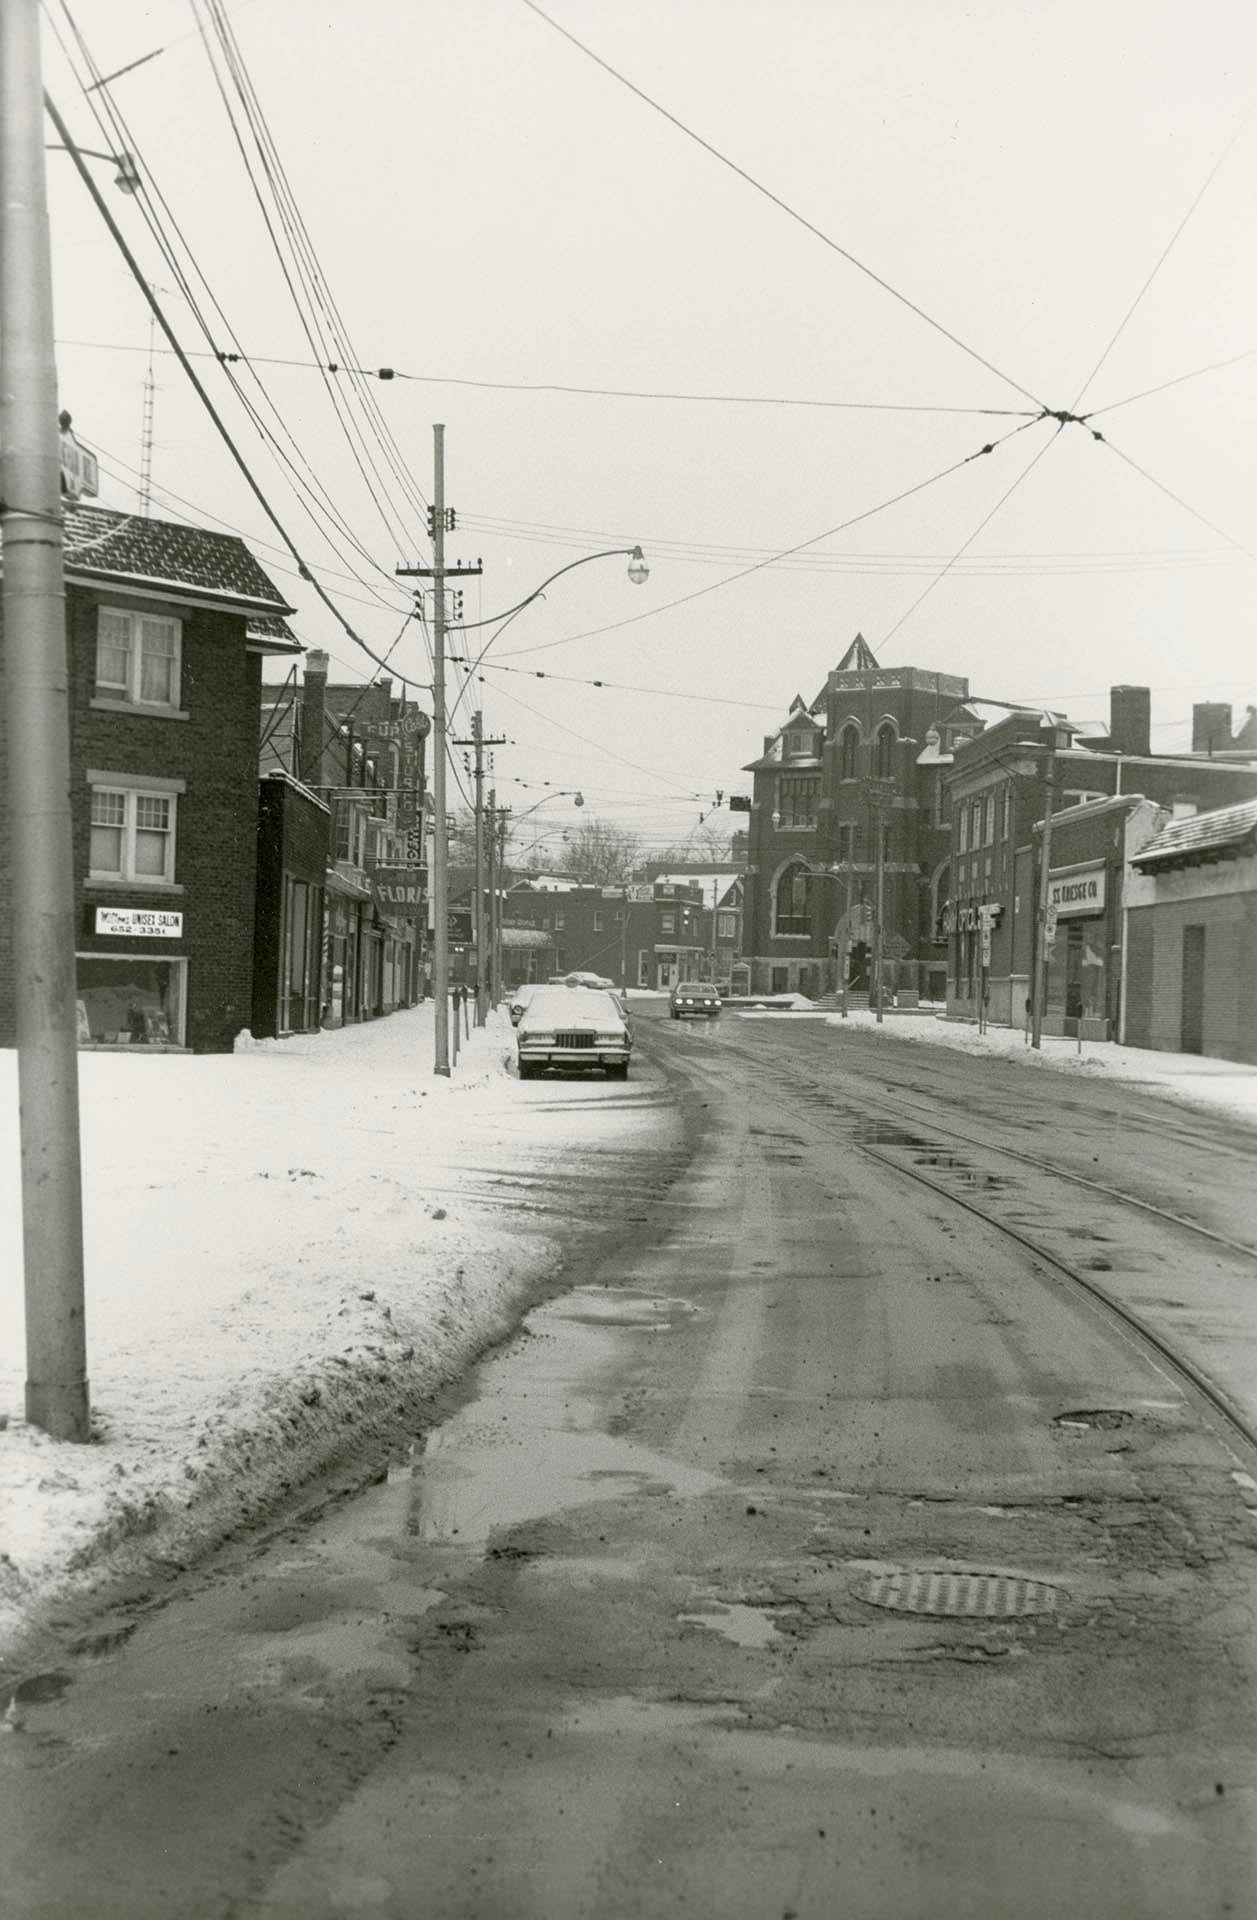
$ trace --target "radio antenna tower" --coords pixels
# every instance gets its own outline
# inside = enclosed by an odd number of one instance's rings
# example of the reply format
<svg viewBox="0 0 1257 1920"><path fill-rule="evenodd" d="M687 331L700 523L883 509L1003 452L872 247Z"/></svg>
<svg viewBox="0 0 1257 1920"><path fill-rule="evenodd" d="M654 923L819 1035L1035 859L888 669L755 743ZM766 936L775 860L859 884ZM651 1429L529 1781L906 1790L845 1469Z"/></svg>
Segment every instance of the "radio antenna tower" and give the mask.
<svg viewBox="0 0 1257 1920"><path fill-rule="evenodd" d="M156 317L150 308L148 327L148 358L143 390L139 489L139 514L146 518L151 512L151 495L154 415L156 383L155 378L155 339ZM152 294L171 294L172 290L149 283Z"/></svg>

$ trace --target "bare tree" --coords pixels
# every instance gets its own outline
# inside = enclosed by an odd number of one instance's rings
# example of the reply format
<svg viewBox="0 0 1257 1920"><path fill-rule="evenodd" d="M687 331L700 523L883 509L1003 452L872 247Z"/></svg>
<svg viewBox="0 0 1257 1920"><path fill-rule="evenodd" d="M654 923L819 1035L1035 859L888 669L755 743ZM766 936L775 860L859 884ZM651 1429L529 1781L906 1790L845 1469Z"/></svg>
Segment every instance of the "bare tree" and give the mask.
<svg viewBox="0 0 1257 1920"><path fill-rule="evenodd" d="M558 871L573 878L600 885L620 884L626 880L639 857L640 843L637 835L610 822L591 820L570 830L557 863Z"/></svg>

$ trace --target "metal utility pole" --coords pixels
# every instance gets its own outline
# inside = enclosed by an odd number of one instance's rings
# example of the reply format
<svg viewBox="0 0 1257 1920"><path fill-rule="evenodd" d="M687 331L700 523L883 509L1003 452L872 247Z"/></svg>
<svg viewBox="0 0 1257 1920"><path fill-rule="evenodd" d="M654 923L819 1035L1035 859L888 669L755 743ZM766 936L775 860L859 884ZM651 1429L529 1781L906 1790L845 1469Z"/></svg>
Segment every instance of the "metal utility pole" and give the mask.
<svg viewBox="0 0 1257 1920"><path fill-rule="evenodd" d="M1051 847L1055 781L1055 734L1046 756L1044 811L1040 849L1040 867L1035 929L1034 969L1032 987L1031 1046L1040 1050L1046 993Z"/></svg>
<svg viewBox="0 0 1257 1920"><path fill-rule="evenodd" d="M85 1443L91 1435L85 1328L74 945L74 883L70 790L68 670L57 405L37 0L5 0L0 7L0 300L0 483L14 971L18 1048L27 1374L26 1419L55 1437Z"/></svg>
<svg viewBox="0 0 1257 1920"><path fill-rule="evenodd" d="M431 862L433 926L434 1072L444 1076L450 1075L449 1014L448 841L446 789L447 759L447 719L445 693L445 643L449 619L444 582L450 577L481 574L481 566L446 568L444 558L444 535L455 526L454 514L446 509L444 499L444 425L434 423L434 499L429 511L429 529L434 543L432 568L397 568L398 576L430 578L434 581L433 656L433 840Z"/></svg>

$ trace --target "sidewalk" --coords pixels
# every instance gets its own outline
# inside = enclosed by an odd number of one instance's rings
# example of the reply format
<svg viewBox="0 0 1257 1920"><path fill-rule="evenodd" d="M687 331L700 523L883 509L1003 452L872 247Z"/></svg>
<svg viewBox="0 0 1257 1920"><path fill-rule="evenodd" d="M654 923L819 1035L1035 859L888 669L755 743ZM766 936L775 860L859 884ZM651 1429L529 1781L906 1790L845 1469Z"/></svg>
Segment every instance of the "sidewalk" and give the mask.
<svg viewBox="0 0 1257 1920"><path fill-rule="evenodd" d="M233 1056L80 1055L89 1352L94 1444L56 1443L22 1420L24 1363L15 1053L0 1055L0 1653L52 1593L89 1584L106 1551L122 1563L187 1562L343 1454L347 1443L391 1428L519 1317L520 1305L555 1266L560 1250L547 1233L485 1192L514 1157L558 1156L575 1167L648 1124L619 1108L597 1115L547 1111L541 1132L513 1072L513 1036L504 1010L465 1043L451 1079L432 1074L432 1004L359 1027L254 1045Z"/></svg>

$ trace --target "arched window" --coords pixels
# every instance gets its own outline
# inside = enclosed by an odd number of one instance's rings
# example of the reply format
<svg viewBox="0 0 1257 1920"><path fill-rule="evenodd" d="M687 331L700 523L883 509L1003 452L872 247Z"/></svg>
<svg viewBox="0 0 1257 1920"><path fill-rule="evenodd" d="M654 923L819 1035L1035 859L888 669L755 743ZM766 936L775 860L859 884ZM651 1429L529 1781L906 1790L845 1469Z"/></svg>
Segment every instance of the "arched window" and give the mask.
<svg viewBox="0 0 1257 1920"><path fill-rule="evenodd" d="M779 935L807 935L811 933L811 897L810 878L805 867L799 863L784 868L777 881L774 894L774 932Z"/></svg>
<svg viewBox="0 0 1257 1920"><path fill-rule="evenodd" d="M877 778L892 779L894 770L894 750L897 743L897 735L893 723L887 721L879 728L876 738L876 752L875 757Z"/></svg>
<svg viewBox="0 0 1257 1920"><path fill-rule="evenodd" d="M839 779L855 779L857 772L857 760L859 741L859 731L855 724L850 723L841 730L838 749Z"/></svg>

